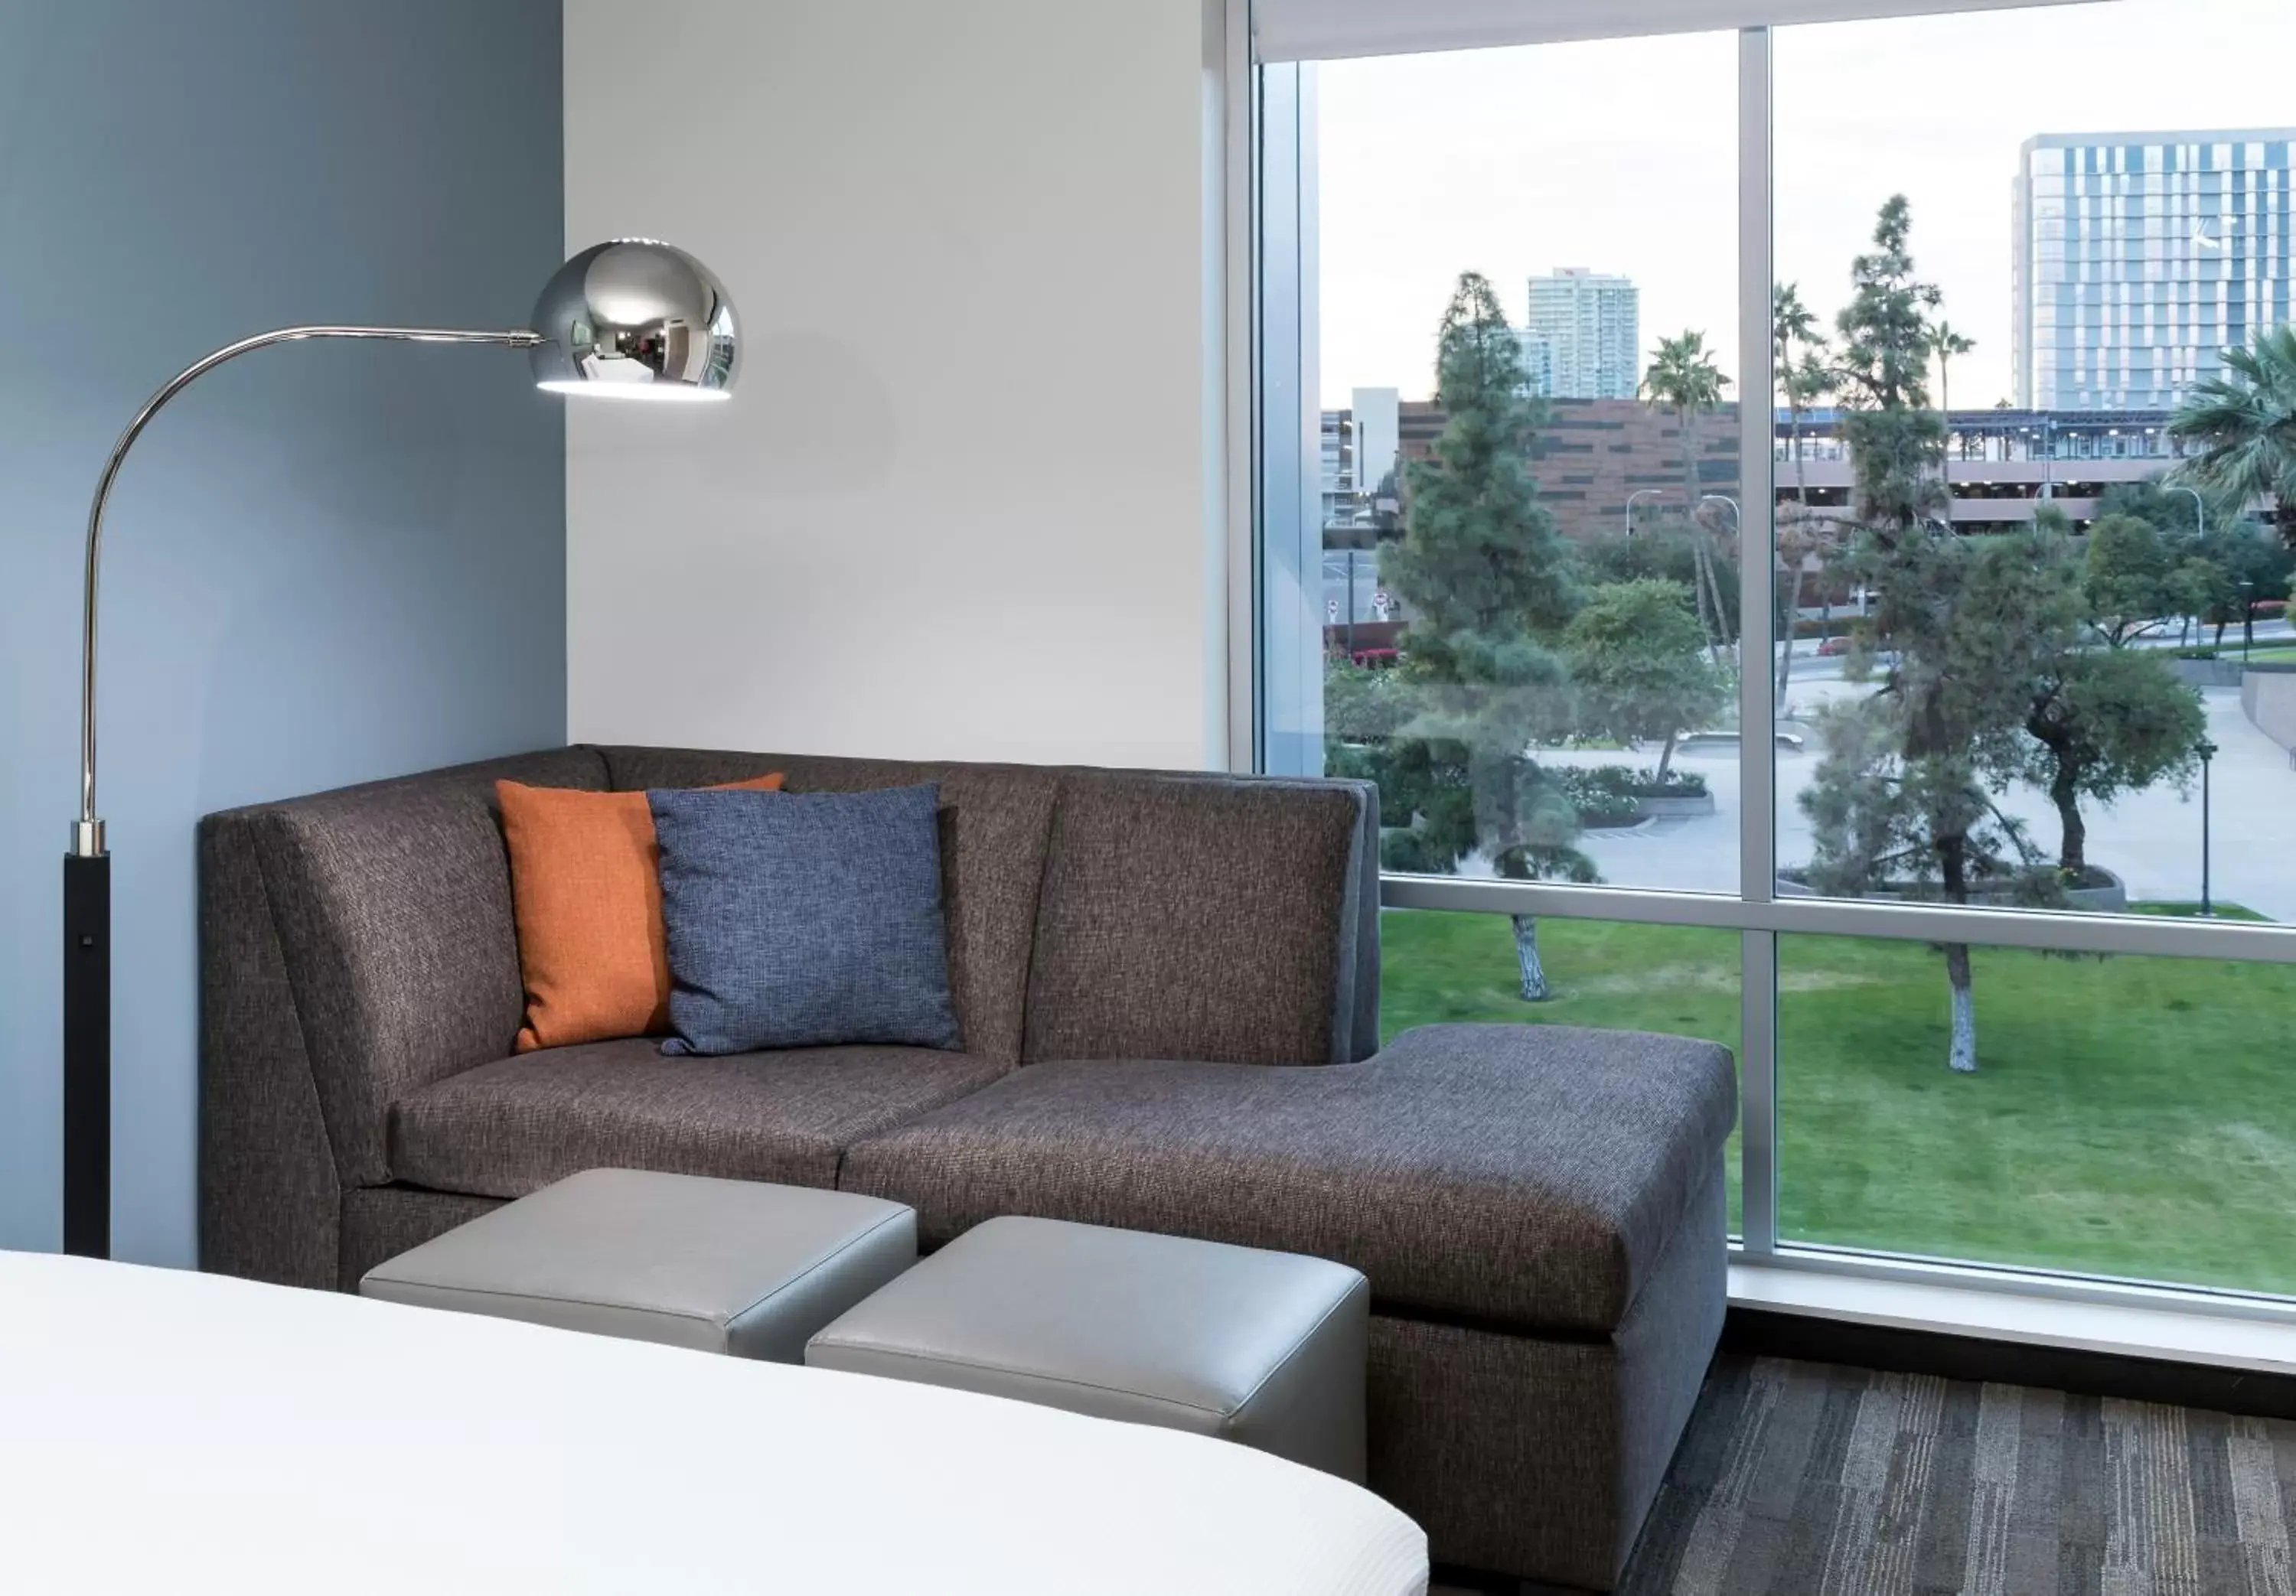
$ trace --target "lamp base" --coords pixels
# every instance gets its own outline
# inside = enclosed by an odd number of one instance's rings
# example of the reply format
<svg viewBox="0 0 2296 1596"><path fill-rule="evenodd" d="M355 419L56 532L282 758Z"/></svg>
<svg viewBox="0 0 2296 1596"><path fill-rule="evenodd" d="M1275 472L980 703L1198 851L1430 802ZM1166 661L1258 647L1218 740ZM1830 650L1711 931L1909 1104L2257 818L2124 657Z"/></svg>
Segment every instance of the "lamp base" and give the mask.
<svg viewBox="0 0 2296 1596"><path fill-rule="evenodd" d="M65 1253L95 1259L111 1256L111 859L106 854L65 856L63 876L63 1030L62 1241Z"/></svg>

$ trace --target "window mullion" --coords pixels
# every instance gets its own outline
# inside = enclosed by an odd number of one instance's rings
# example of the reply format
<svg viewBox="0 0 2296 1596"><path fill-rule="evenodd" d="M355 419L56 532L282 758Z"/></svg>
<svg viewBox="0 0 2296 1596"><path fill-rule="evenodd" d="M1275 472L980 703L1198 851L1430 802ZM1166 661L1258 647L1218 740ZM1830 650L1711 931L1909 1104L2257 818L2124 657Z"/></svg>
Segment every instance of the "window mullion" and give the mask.
<svg viewBox="0 0 2296 1596"><path fill-rule="evenodd" d="M1770 30L1755 27L1740 35L1739 118L1740 449L1740 686L1741 896L1749 903L1767 904L1775 890L1775 553L1773 311L1773 187ZM1768 1256L1777 1245L1775 934L1749 929L1742 937L1742 1142L1744 1245L1751 1255ZM1785 646L1792 647L1794 618L1788 617Z"/></svg>

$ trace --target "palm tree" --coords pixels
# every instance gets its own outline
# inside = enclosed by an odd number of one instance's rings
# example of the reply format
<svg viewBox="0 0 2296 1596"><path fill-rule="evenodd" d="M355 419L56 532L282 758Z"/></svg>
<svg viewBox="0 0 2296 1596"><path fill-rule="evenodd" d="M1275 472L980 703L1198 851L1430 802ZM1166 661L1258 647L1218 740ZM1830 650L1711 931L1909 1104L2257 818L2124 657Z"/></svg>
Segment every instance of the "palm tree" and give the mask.
<svg viewBox="0 0 2296 1596"><path fill-rule="evenodd" d="M1708 630L1710 655L1718 666L1726 618L1706 533L1696 513L1704 494L1700 473L1698 416L1718 406L1730 381L1718 371L1699 330L1660 340L1640 386L1640 396L1647 402L1674 409L1682 438L1685 489L1696 572L1701 585L1698 596L1702 622L1712 610Z"/></svg>
<svg viewBox="0 0 2296 1596"><path fill-rule="evenodd" d="M1791 588L1783 632L1777 682L1777 700L1783 707L1789 687L1804 562L1821 547L1820 533L1809 515L1808 487L1800 430L1802 414L1833 392L1833 376L1824 357L1829 348L1816 316L1800 299L1797 283L1774 285L1774 369L1789 413L1791 451L1795 468L1799 512L1792 521L1779 520L1776 532L1776 554L1789 566Z"/></svg>
<svg viewBox="0 0 2296 1596"><path fill-rule="evenodd" d="M1972 352L1976 346L1975 340L1962 334L1947 321L1939 319L1931 333L1931 348L1938 360L1940 386L1940 410L1950 417L1949 386L1949 363L1952 358Z"/></svg>
<svg viewBox="0 0 2296 1596"><path fill-rule="evenodd" d="M1790 587L1777 684L1777 700L1784 707L1790 687L1794 630L1798 618L1806 562L1813 556L1823 558L1835 550L1840 541L1833 515L1811 508L1799 428L1800 415L1833 395L1837 381L1833 368L1816 353L1805 353L1800 364L1782 374L1781 387L1792 420L1797 504L1792 520L1780 518L1777 535L1779 558L1789 566Z"/></svg>
<svg viewBox="0 0 2296 1596"><path fill-rule="evenodd" d="M1792 364L1797 345L1816 348L1823 346L1825 340L1818 331L1818 319L1799 297L1798 283L1774 284L1773 302L1774 311L1773 337L1776 367L1783 372Z"/></svg>
<svg viewBox="0 0 2296 1596"><path fill-rule="evenodd" d="M2224 373L2198 382L2169 426L2172 438L2202 446L2200 453L2185 461L2173 475L2210 493L2243 504L2270 494L2276 499L2276 525L2284 542L2296 549L2296 323L2260 334L2249 349L2227 349L2223 355Z"/></svg>

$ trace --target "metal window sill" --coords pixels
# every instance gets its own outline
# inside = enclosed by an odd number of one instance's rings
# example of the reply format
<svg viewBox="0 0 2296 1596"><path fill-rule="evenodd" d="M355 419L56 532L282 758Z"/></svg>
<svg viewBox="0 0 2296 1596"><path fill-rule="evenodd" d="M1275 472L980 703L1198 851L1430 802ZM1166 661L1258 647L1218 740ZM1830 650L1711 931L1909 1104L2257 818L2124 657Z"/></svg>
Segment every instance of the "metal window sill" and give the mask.
<svg viewBox="0 0 2296 1596"><path fill-rule="evenodd" d="M2280 1375L2296 1375L2296 1308L2244 1302L2218 1307L2204 1293L2128 1292L2127 1300L2106 1301L1956 1281L1942 1268L1931 1280L1857 1273L1820 1266L1759 1262L1734 1257L1728 1271L1728 1301L1732 1307L1891 1329Z"/></svg>

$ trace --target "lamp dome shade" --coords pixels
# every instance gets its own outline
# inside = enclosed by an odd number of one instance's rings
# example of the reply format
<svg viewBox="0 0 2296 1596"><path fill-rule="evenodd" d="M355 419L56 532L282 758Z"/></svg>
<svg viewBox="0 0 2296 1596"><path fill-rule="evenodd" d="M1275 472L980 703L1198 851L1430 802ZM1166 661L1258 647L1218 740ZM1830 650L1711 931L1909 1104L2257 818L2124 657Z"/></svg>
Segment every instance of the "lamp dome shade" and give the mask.
<svg viewBox="0 0 2296 1596"><path fill-rule="evenodd" d="M730 396L739 361L734 309L720 281L686 251L657 241L622 238L590 247L573 256L552 276L537 302L532 326L544 340L531 350L531 363L537 387L572 395L659 399L722 399Z"/></svg>

